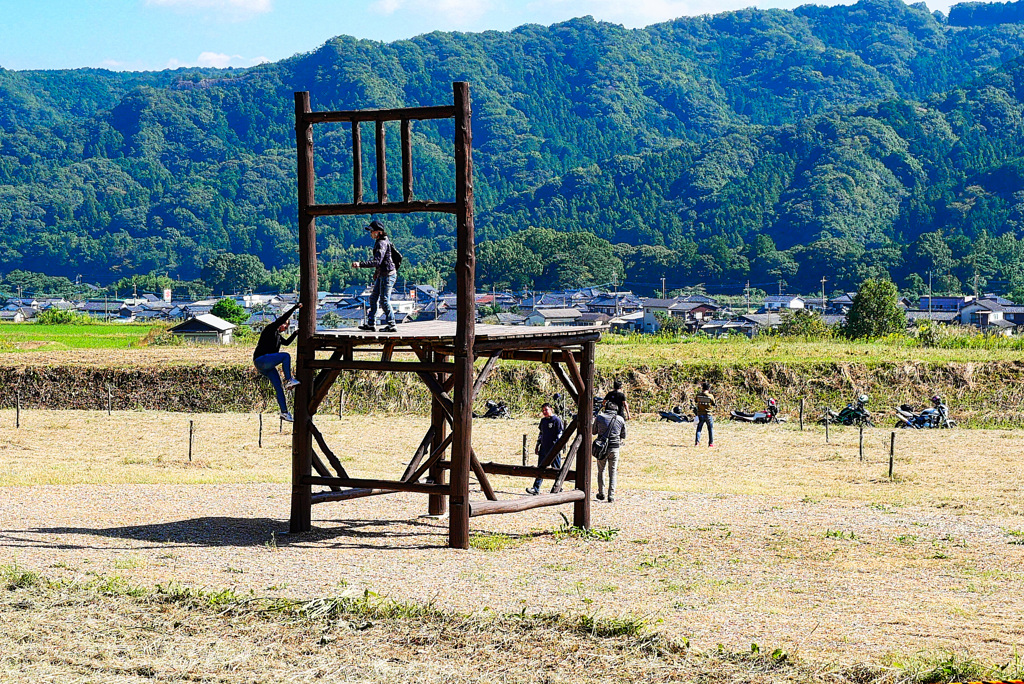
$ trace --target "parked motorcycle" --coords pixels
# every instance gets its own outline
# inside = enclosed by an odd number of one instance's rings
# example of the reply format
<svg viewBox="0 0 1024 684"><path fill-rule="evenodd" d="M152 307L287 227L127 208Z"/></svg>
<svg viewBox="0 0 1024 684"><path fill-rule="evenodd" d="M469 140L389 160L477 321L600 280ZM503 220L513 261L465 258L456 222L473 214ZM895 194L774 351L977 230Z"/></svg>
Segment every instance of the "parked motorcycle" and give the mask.
<svg viewBox="0 0 1024 684"><path fill-rule="evenodd" d="M775 399L770 398L767 403L764 409L752 412L733 410L730 415L731 420L744 422L761 424L770 423L779 423L786 419L778 417L778 407Z"/></svg>
<svg viewBox="0 0 1024 684"><path fill-rule="evenodd" d="M948 408L938 395L931 397L932 407L926 408L918 413L912 406L905 404L895 409L897 420L895 427L900 428L911 429L951 428L956 426L956 421L949 418Z"/></svg>
<svg viewBox="0 0 1024 684"><path fill-rule="evenodd" d="M660 420L677 423L692 422L693 418L688 415L683 413L681 406L676 405L671 411L659 411Z"/></svg>
<svg viewBox="0 0 1024 684"><path fill-rule="evenodd" d="M824 424L826 423L843 425L847 426L860 425L871 427L875 426L871 414L867 411L865 407L869 400L868 395L860 395L854 403L849 404L841 410L837 412L829 408L825 408L824 415L818 422L818 424Z"/></svg>
<svg viewBox="0 0 1024 684"><path fill-rule="evenodd" d="M487 400L485 403L486 412L481 415L474 412L473 415L474 418L491 418L495 419L502 418L510 419L512 417L510 411L504 402L499 401Z"/></svg>

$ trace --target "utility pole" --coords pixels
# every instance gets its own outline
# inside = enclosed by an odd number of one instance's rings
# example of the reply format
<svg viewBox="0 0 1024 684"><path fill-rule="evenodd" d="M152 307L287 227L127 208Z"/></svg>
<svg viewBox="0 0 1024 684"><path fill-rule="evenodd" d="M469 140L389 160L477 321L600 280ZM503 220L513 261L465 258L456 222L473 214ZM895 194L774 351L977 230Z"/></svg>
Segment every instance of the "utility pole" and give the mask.
<svg viewBox="0 0 1024 684"><path fill-rule="evenodd" d="M821 278L822 290L822 315L826 313L827 305L825 295L825 287L826 279L824 276Z"/></svg>
<svg viewBox="0 0 1024 684"><path fill-rule="evenodd" d="M783 295L783 279L780 278L778 282L778 295L781 296Z"/></svg>
<svg viewBox="0 0 1024 684"><path fill-rule="evenodd" d="M667 298L666 291L666 287L665 283L666 281L666 277L662 275L661 279L662 289L662 299L666 299Z"/></svg>
<svg viewBox="0 0 1024 684"><path fill-rule="evenodd" d="M750 284L749 280L748 280L744 289L745 297L746 313L749 314L750 312Z"/></svg>
<svg viewBox="0 0 1024 684"><path fill-rule="evenodd" d="M932 272L933 271L929 270L929 284L928 305L929 321L933 320L932 319Z"/></svg>

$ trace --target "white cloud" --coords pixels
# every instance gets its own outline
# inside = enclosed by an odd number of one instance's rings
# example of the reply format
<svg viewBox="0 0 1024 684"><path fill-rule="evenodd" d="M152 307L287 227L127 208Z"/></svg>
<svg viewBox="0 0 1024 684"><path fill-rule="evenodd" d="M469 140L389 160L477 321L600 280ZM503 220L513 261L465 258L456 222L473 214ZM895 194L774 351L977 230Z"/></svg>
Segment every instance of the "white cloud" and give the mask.
<svg viewBox="0 0 1024 684"><path fill-rule="evenodd" d="M212 11L239 18L244 18L272 11L273 0L145 0L147 5L172 8L182 11Z"/></svg>
<svg viewBox="0 0 1024 684"><path fill-rule="evenodd" d="M236 67L243 68L271 61L265 57L249 58L238 55L230 55L208 51L204 51L193 61L183 61L173 57L168 62L165 68L172 69L187 67L208 67L219 68Z"/></svg>

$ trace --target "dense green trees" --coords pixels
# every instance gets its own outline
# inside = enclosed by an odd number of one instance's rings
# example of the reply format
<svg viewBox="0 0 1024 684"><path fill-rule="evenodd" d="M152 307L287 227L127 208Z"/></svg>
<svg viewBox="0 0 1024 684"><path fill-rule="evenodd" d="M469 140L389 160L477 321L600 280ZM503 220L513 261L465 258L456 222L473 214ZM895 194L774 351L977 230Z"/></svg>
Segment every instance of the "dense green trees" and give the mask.
<svg viewBox="0 0 1024 684"><path fill-rule="evenodd" d="M896 287L891 281L868 279L863 282L853 299L853 302L843 327L843 334L853 339L882 337L889 334L905 332L906 326L906 316L898 304L898 293Z"/></svg>
<svg viewBox="0 0 1024 684"><path fill-rule="evenodd" d="M512 287L555 287L621 280L645 293L702 283L711 290L739 292L748 282L772 292L781 280L790 289L816 292L824 276L833 290L851 289L864 278L893 278L903 289L918 289L930 270L937 291L995 284L1010 290L1024 287L1024 67L1024 25L1016 23L1017 6L957 5L948 24L925 7L894 0L863 0L854 6L744 11L680 19L635 31L587 19L480 34L435 33L389 44L339 37L307 54L245 70L183 70L136 74L99 71L0 72L0 272L35 271L70 279L155 274L183 284L201 278L214 291L295 287L296 230L291 92L309 89L316 109L411 106L448 102L452 79L472 82L477 212L482 282ZM390 232L407 257L406 276L434 282L448 278L454 229L447 217L412 215L388 219ZM417 198L452 199L451 123L421 122L413 127ZM360 220L320 220L321 288L335 289L365 280L343 264L366 249ZM347 127L320 126L315 130L319 201L349 201L352 165ZM388 157L399 160L397 129L388 128ZM374 146L364 145L364 169L373 169ZM375 194L375 179L366 172L365 193Z"/></svg>

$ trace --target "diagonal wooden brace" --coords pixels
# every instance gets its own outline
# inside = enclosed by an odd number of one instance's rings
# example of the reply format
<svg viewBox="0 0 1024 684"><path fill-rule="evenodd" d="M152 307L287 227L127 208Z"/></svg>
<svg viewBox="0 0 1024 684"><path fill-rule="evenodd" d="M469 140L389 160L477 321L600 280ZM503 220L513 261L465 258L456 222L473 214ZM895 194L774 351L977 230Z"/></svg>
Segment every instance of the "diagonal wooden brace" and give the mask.
<svg viewBox="0 0 1024 684"><path fill-rule="evenodd" d="M317 471L322 477L329 478L333 478L334 476L320 459L318 454L315 451L311 450L311 460L313 469ZM342 489L337 486L331 486L331 491L339 491Z"/></svg>
<svg viewBox="0 0 1024 684"><path fill-rule="evenodd" d="M566 389L573 401L573 402L578 404L578 393L576 388L566 375L564 370L555 360L549 364L553 370L555 375Z"/></svg>
<svg viewBox="0 0 1024 684"><path fill-rule="evenodd" d="M348 477L347 473L340 461L331 450L328 446L322 434L313 422L311 418L307 418L307 425L312 435L330 463L335 469L339 477Z"/></svg>
<svg viewBox="0 0 1024 684"><path fill-rule="evenodd" d="M407 481L410 482L417 482L420 478L425 473L441 459L452 441L452 435L450 432L435 450L431 454L428 460L420 466Z"/></svg>
<svg viewBox="0 0 1024 684"><path fill-rule="evenodd" d="M317 375L314 381L308 404L308 412L310 416L315 415L319 406L326 397L331 387L341 371L334 369L323 369ZM343 353L343 349L336 349L330 358L333 362L341 359Z"/></svg>
<svg viewBox="0 0 1024 684"><path fill-rule="evenodd" d="M565 428L562 435L539 465L538 468L548 468L554 460L558 453L564 448L578 428L578 417L575 417Z"/></svg>
<svg viewBox="0 0 1024 684"><path fill-rule="evenodd" d="M473 390L473 400L475 400L483 386L486 382L490 374L496 365L502 354L499 351L489 358L478 374L474 383Z"/></svg>
<svg viewBox="0 0 1024 684"><path fill-rule="evenodd" d="M551 493L555 494L561 492L563 485L571 466L576 460L579 448L582 442L582 435L577 435L572 444L567 455L562 464L559 474L552 487Z"/></svg>
<svg viewBox="0 0 1024 684"><path fill-rule="evenodd" d="M401 479L402 482L410 481L410 478L418 468L423 456L429 452L430 446L434 436L435 430L433 425L431 425L418 447L406 469Z"/></svg>

